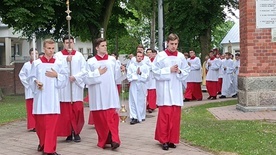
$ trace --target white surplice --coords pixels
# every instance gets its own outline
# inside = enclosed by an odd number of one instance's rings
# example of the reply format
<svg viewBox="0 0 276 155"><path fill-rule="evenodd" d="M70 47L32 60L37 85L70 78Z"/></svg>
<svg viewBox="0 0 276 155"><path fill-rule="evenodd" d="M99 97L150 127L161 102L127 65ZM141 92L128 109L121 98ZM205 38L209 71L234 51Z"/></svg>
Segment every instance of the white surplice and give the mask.
<svg viewBox="0 0 276 155"><path fill-rule="evenodd" d="M235 60L233 64L234 64L233 69L234 67L233 80L234 85L235 93L238 93L238 77L240 66L240 60Z"/></svg>
<svg viewBox="0 0 276 155"><path fill-rule="evenodd" d="M206 81L218 81L219 75L219 69L221 66L221 61L218 59L216 58L212 60L210 59L208 59L205 67L208 71L206 77ZM210 66L207 64L211 63L211 66Z"/></svg>
<svg viewBox="0 0 276 155"><path fill-rule="evenodd" d="M33 114L60 114L60 103L58 93L58 89L64 88L66 86L67 80L68 71L69 71L64 62L57 60L56 59L54 63L44 63L40 60L42 59L38 59L33 62L29 78L28 79L29 83L34 94L34 97ZM58 78L52 78L45 75L46 71L52 71L51 68L55 70L58 74ZM38 89L36 84L34 81L37 80L41 82L42 82L43 86L42 90Z"/></svg>
<svg viewBox="0 0 276 155"><path fill-rule="evenodd" d="M178 52L177 56L168 56L165 51L163 51L158 53L153 62L153 65L152 70L154 74L156 81L157 103L158 106L170 106L174 105L179 106L183 106L183 88L182 83L187 77L190 71L190 68L183 54L179 52ZM171 73L170 69L173 65L177 65L181 72L180 74L176 73Z"/></svg>
<svg viewBox="0 0 276 155"><path fill-rule="evenodd" d="M184 81L189 82L195 82L199 83L202 82L202 78L201 63L200 59L197 57L193 58L195 59L188 58L187 61L188 62L190 62L191 66L190 65L190 70L191 70L186 80Z"/></svg>
<svg viewBox="0 0 276 155"><path fill-rule="evenodd" d="M150 62L150 66L148 66L149 68L150 73L149 74L148 80L146 86L147 84L147 89L156 89L156 81L154 75L152 71L153 62Z"/></svg>
<svg viewBox="0 0 276 155"><path fill-rule="evenodd" d="M83 101L84 92L83 90L85 86L83 79L86 74L86 62L84 57L81 52L76 51L75 55L72 55L71 68L72 76L74 76L76 80L73 82L72 83L72 100L73 102L78 101ZM71 102L71 93L70 84L71 82L69 81L70 71L68 74L67 83L66 87L59 90L59 95L61 103L62 102ZM69 67L70 69L70 63L66 61L66 60L69 55L63 55L63 53L61 51L55 54L55 58L61 61L67 62L66 64L68 69Z"/></svg>
<svg viewBox="0 0 276 155"><path fill-rule="evenodd" d="M115 80L116 84L119 85L117 84L122 84L122 81L126 79L126 73L125 72L121 74L123 75L119 78ZM116 60L117 65L120 66L122 65L120 61L118 60Z"/></svg>
<svg viewBox="0 0 276 155"><path fill-rule="evenodd" d="M219 69L219 78L223 78L223 70L224 70L221 64L221 67ZM222 63L227 59L219 59L222 65Z"/></svg>
<svg viewBox="0 0 276 155"><path fill-rule="evenodd" d="M32 90L28 81L28 77L29 77L31 71L31 67L32 65L30 61L26 62L25 62L19 73L19 76L20 80L24 87L25 91L25 99L29 99L33 98L33 94Z"/></svg>
<svg viewBox="0 0 276 155"><path fill-rule="evenodd" d="M113 108L119 109L120 107L119 97L118 92L115 81L123 76L120 69L120 65L116 64L116 59L112 56L108 56L108 60L102 60L98 61L95 57L90 58L87 62L87 70L88 72L85 78L85 84L88 86L89 102L90 111L104 110L108 109ZM107 70L104 74L100 75L100 73L98 69L99 67L104 68L106 66Z"/></svg>
<svg viewBox="0 0 276 155"><path fill-rule="evenodd" d="M233 75L234 67L233 69L234 64L232 59L228 59L224 60L222 64L222 68L227 68L223 70L223 76L222 89L221 94L226 97L231 96L235 94L234 91Z"/></svg>
<svg viewBox="0 0 276 155"><path fill-rule="evenodd" d="M138 119L139 123L140 122L143 120L141 119L145 119L146 114L145 110L146 106L146 101L147 87L146 82L148 81L149 73L149 69L147 65L142 63L135 62L130 65L128 69L127 76L128 81L131 82L129 93L129 104L130 118ZM142 75L138 75L137 73L137 69L140 68L141 74Z"/></svg>

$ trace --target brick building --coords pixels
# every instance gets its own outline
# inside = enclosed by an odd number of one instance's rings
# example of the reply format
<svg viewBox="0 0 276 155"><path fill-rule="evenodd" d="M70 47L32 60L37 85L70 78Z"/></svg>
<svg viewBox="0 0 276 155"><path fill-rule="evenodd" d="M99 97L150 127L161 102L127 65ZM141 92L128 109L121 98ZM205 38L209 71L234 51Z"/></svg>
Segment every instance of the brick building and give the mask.
<svg viewBox="0 0 276 155"><path fill-rule="evenodd" d="M246 111L272 110L276 110L276 96L275 98L276 90L276 42L272 42L272 37L271 28L261 28L257 27L256 11L258 7L262 7L266 5L258 6L256 4L261 2L263 3L269 3L274 6L273 1L265 1L245 0L239 0L240 18L240 41L241 65L239 77L238 82L239 93L238 94L239 96L237 108ZM270 9L268 4L268 7L263 9ZM276 27L275 17L274 19L275 27Z"/></svg>

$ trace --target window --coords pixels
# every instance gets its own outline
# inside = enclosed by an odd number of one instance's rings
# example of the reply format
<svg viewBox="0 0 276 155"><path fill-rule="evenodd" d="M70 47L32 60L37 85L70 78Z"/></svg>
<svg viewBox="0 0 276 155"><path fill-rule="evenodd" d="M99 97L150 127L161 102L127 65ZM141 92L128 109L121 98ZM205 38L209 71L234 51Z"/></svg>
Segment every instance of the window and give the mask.
<svg viewBox="0 0 276 155"><path fill-rule="evenodd" d="M91 52L91 48L87 48L87 54L89 55L93 54Z"/></svg>
<svg viewBox="0 0 276 155"><path fill-rule="evenodd" d="M83 48L79 48L79 52L83 54Z"/></svg>

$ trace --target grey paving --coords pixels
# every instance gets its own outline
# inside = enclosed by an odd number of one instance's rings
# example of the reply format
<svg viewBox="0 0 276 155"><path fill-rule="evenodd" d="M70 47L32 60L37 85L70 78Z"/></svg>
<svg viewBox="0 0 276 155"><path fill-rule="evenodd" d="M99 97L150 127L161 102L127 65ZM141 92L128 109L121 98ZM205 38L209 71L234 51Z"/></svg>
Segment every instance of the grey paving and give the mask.
<svg viewBox="0 0 276 155"><path fill-rule="evenodd" d="M94 127L86 123L81 134L82 142L78 143L72 142L66 142L63 137L58 138L57 152L63 155L85 155L89 154L98 155L109 155L113 154L124 155L148 155L152 154L165 155L169 154L180 155L211 155L212 153L205 151L193 146L189 145L183 141L179 144L178 144L176 149L171 149L168 151L163 151L160 146L158 142L154 140L154 135L157 111L154 112L148 115L146 121L135 125L129 125L129 123L120 123L120 136L122 143L118 150L114 151L109 148L103 149L97 147L97 135ZM38 143L38 138L34 132L30 132L26 130L26 121L19 121L0 126L0 135L1 139L0 144L0 155L39 155L42 153L36 151ZM212 101L202 100L204 101L190 102L185 103L185 107L194 106L207 103ZM89 112L88 107L85 107L85 113L86 121L87 123ZM204 93L204 98L206 98L206 93ZM222 100L216 100L217 102Z"/></svg>

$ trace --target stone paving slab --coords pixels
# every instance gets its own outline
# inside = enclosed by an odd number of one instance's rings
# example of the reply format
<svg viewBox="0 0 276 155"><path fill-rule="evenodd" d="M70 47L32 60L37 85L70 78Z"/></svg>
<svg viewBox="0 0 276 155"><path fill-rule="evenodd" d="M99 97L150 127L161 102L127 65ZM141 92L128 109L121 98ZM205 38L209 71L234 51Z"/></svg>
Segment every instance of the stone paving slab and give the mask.
<svg viewBox="0 0 276 155"><path fill-rule="evenodd" d="M232 106L228 106L211 108L207 109L218 119L221 120L276 120L276 111L270 111L252 112L244 112L236 109L236 105L230 105Z"/></svg>
<svg viewBox="0 0 276 155"><path fill-rule="evenodd" d="M189 145L183 141L179 144L178 144L176 149L171 149L168 151L163 151L160 146L158 142L154 140L154 134L157 116L157 110L151 114L147 114L148 116L145 122L140 123L135 125L129 125L129 122L125 123L120 123L120 136L122 144L116 151L111 151L110 148L103 149L96 147L97 141L97 135L95 130L93 126L87 124L88 117L89 111L88 107L85 107L85 118L86 122L81 134L82 142L78 143L72 142L65 142L65 137L58 137L57 152L63 155L85 155L89 154L98 155L112 155L116 154L121 155L148 155L153 154L164 155L168 154L179 155L211 155L212 153L205 151L193 146ZM41 152L37 152L36 150L38 143L38 138L34 132L30 132L26 130L26 121L19 121L0 126L0 135L1 139L0 144L0 155L5 155L9 154L14 155L41 155ZM209 96L205 92L203 101L188 102L184 103L184 108L187 107L195 106L212 102L222 102L228 100L233 100L233 98L229 98L221 100L205 100ZM229 106L227 107L211 108L211 111L217 111L216 117L223 117L227 111L231 112L235 111L235 106ZM236 118L251 118L257 119L256 115L260 116L261 114L252 113L251 115L236 115ZM245 113L240 111L236 111L236 113ZM276 118L274 114L272 117ZM124 104L128 105L126 102Z"/></svg>
<svg viewBox="0 0 276 155"><path fill-rule="evenodd" d="M156 154L160 155L164 154L183 155L211 155L211 153L207 152L195 147L189 145L183 142L177 145L177 149L171 149L167 151L162 150L158 142L154 140L154 135L157 116L157 110L150 114L149 113L146 121L135 125L129 125L129 122L124 123L120 123L120 136L122 144L116 151L112 151L110 148L102 149L97 147L97 135L95 130L93 126L87 124L88 117L89 113L89 108L85 106L85 118L86 122L81 134L82 142L78 143L72 142L65 142L65 137L58 137L57 152L63 155L85 155L89 154L98 155L112 155L116 154L121 155L149 155ZM5 155L9 154L14 155L41 155L42 153L36 151L38 143L38 139L36 133L27 131L26 128L26 121L19 121L0 126L0 135L1 139L0 144L0 155ZM194 103L190 102L191 106L195 105L195 101Z"/></svg>

